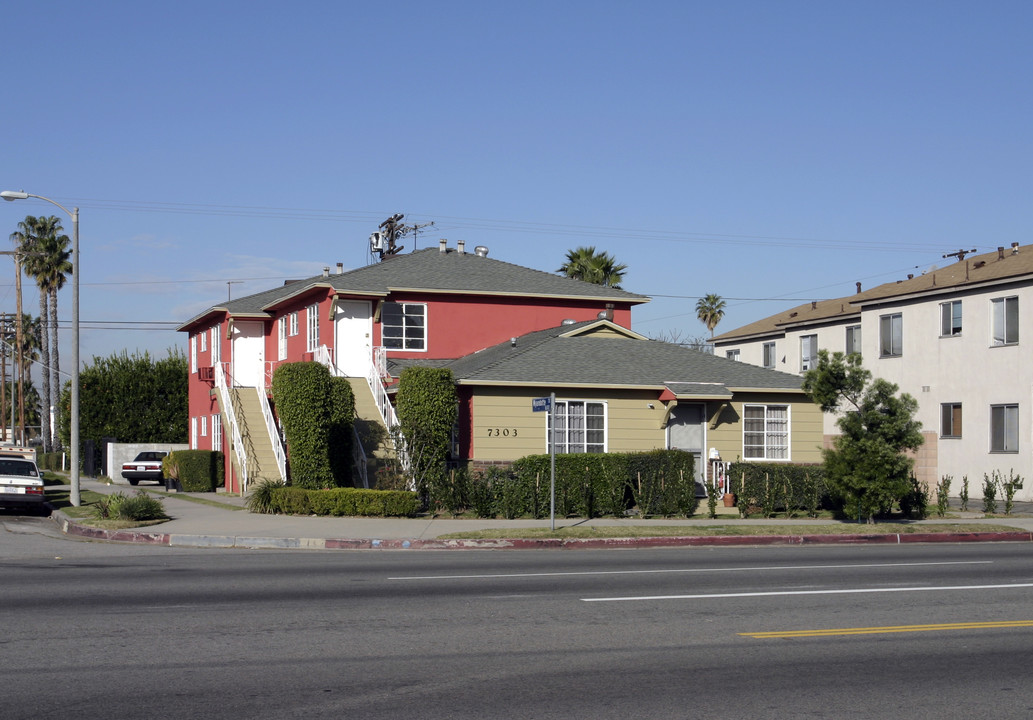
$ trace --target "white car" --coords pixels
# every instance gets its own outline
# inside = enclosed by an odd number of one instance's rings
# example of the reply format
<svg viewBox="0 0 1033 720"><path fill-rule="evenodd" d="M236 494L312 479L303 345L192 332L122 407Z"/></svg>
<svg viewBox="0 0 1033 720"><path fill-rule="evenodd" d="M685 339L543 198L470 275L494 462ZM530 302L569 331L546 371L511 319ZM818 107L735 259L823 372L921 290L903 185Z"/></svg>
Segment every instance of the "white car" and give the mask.
<svg viewBox="0 0 1033 720"><path fill-rule="evenodd" d="M34 461L19 454L6 454L0 451L0 506L13 507L27 507L42 508L45 499L44 494L44 482Z"/></svg>
<svg viewBox="0 0 1033 720"><path fill-rule="evenodd" d="M134 460L123 464L121 468L121 476L128 481L130 485L136 486L142 480L158 482L160 485L165 483L162 467L164 457L168 454L163 451L143 451L138 454Z"/></svg>

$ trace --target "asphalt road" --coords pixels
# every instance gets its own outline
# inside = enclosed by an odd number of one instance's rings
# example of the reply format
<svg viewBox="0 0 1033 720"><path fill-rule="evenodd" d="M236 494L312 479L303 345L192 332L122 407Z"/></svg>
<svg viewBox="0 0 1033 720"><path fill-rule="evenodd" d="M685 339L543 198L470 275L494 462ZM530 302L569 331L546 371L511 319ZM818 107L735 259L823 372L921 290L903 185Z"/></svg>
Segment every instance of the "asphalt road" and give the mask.
<svg viewBox="0 0 1033 720"><path fill-rule="evenodd" d="M595 551L224 551L84 543L53 536L46 521L2 517L0 527L0 717L5 718L695 718L1028 718L1033 715L1033 558L1028 544L829 547L708 548Z"/></svg>

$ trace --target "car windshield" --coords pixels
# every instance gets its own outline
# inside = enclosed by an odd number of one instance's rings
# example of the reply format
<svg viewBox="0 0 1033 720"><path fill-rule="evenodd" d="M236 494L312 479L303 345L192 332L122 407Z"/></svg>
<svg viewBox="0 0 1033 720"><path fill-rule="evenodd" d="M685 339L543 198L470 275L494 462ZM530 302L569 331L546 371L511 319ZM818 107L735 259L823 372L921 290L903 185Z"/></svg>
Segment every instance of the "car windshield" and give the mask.
<svg viewBox="0 0 1033 720"><path fill-rule="evenodd" d="M165 452L146 451L138 454L135 461L151 461L162 460L165 455Z"/></svg>
<svg viewBox="0 0 1033 720"><path fill-rule="evenodd" d="M35 465L30 462L22 460L0 458L0 475L33 477L37 477L37 471Z"/></svg>

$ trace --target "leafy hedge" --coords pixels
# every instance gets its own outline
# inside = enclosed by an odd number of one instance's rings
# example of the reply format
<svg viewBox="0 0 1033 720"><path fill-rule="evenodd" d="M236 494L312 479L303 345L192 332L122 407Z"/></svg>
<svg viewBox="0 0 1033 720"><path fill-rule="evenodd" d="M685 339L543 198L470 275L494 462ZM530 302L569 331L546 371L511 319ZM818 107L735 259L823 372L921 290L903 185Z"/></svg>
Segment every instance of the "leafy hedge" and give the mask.
<svg viewBox="0 0 1033 720"><path fill-rule="evenodd" d="M351 436L354 417L354 398L350 387L345 379L333 378L326 366L315 362L296 362L279 365L273 376L272 391L277 413L286 436L291 484L299 488L324 489L349 485L351 481Z"/></svg>
<svg viewBox="0 0 1033 720"><path fill-rule="evenodd" d="M197 450L176 450L165 456L162 462L163 475L167 478L174 478L179 488L186 492L215 492L217 488L224 484L224 454L219 451Z"/></svg>
<svg viewBox="0 0 1033 720"><path fill-rule="evenodd" d="M608 514L623 518L632 507L637 507L641 516L691 516L696 509L694 460L690 453L674 450L658 450L642 453L564 454L556 456L556 515L561 516L595 517ZM508 518L527 516L542 518L550 515L550 455L533 455L516 460L508 472L496 467L470 476L465 470L456 470L430 484L431 507L456 515L471 509L480 517L502 516Z"/></svg>
<svg viewBox="0 0 1033 720"><path fill-rule="evenodd" d="M263 512L274 514L341 516L405 517L415 515L419 508L419 502L416 493L408 491L382 491L351 488L338 488L323 490L306 489L294 486L269 488L260 507L255 504L248 504L252 512Z"/></svg>
<svg viewBox="0 0 1033 720"><path fill-rule="evenodd" d="M728 473L730 491L736 495L736 503L742 516L747 517L752 513L759 513L769 517L779 513L790 515L802 510L812 517L817 515L819 509L831 507L833 503L823 467L819 465L796 465L780 463L735 462L731 464Z"/></svg>
<svg viewBox="0 0 1033 720"><path fill-rule="evenodd" d="M453 373L448 369L413 366L401 371L395 403L399 424L397 430L404 445L417 491L422 495L427 495L429 485L440 480L449 454L452 434L458 415L458 400Z"/></svg>

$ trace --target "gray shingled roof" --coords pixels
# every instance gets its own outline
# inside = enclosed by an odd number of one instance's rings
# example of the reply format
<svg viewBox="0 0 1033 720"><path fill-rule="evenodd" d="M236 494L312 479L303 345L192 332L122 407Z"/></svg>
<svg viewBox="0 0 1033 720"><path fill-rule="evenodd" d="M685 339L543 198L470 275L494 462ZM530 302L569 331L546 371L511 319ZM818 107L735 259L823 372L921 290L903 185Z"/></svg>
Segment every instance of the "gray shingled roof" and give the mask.
<svg viewBox="0 0 1033 720"><path fill-rule="evenodd" d="M586 322L544 330L518 337L515 344L503 343L458 359L449 365L457 380L464 384L503 383L546 385L554 384L670 388L679 395L688 393L727 396L732 389L742 389L800 391L802 379L798 376L734 361L665 342L608 336L570 335L599 321Z"/></svg>
<svg viewBox="0 0 1033 720"><path fill-rule="evenodd" d="M437 248L427 248L416 252L403 254L340 274L312 277L214 306L196 316L179 328L183 329L213 311L229 311L231 315L250 315L266 313L269 307L282 300L320 286L331 288L342 294L375 295L384 296L393 291L410 290L433 293L450 293L526 296L625 302L633 305L648 302L647 296L567 278L554 273L537 270L468 252L461 254L453 247L443 253Z"/></svg>

